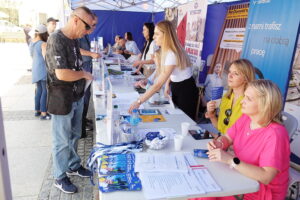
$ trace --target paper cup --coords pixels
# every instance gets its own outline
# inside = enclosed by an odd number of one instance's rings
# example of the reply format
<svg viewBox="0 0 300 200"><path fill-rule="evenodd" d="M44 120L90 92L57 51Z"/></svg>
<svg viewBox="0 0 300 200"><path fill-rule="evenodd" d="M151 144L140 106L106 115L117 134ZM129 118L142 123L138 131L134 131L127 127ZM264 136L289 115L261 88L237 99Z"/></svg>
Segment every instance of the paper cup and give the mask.
<svg viewBox="0 0 300 200"><path fill-rule="evenodd" d="M180 151L182 149L183 141L184 137L181 135L177 135L179 134L175 135L174 136L174 147L175 151Z"/></svg>
<svg viewBox="0 0 300 200"><path fill-rule="evenodd" d="M190 128L190 123L188 122L182 122L181 125L181 131L183 136L187 136L189 128Z"/></svg>

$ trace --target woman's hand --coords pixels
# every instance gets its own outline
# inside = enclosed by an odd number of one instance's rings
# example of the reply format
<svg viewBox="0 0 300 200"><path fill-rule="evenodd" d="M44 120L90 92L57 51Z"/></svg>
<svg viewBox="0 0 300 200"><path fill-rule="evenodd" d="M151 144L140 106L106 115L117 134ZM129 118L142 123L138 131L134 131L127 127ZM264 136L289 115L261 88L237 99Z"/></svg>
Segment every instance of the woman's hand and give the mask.
<svg viewBox="0 0 300 200"><path fill-rule="evenodd" d="M220 136L214 139L209 142L208 142L207 146L209 151L216 149L218 149L227 150L231 144L230 143L229 138L223 135L221 136Z"/></svg>
<svg viewBox="0 0 300 200"><path fill-rule="evenodd" d="M124 53L127 54L133 55L133 53L127 50L124 50Z"/></svg>
<svg viewBox="0 0 300 200"><path fill-rule="evenodd" d="M137 69L133 72L136 74L141 75L142 73L141 74L140 69L141 68Z"/></svg>
<svg viewBox="0 0 300 200"><path fill-rule="evenodd" d="M208 142L207 145L208 150L211 151L215 149L217 149L217 145L215 144L215 140L212 140Z"/></svg>
<svg viewBox="0 0 300 200"><path fill-rule="evenodd" d="M133 67L138 67L141 63L142 62L138 60L133 63Z"/></svg>
<svg viewBox="0 0 300 200"><path fill-rule="evenodd" d="M165 97L169 97L171 92L170 90L170 86L167 84L166 83L164 91L164 95Z"/></svg>
<svg viewBox="0 0 300 200"><path fill-rule="evenodd" d="M212 113L215 111L216 107L216 102L214 101L209 101L207 104L207 112Z"/></svg>
<svg viewBox="0 0 300 200"><path fill-rule="evenodd" d="M130 107L128 111L130 114L132 113L133 109L138 109L140 105L141 104L137 102L139 101L137 101L133 102L130 106Z"/></svg>
<svg viewBox="0 0 300 200"><path fill-rule="evenodd" d="M213 161L222 162L230 165L231 164L231 160L232 160L234 156L227 152L221 149L218 148L216 149L211 150L207 153L210 161Z"/></svg>
<svg viewBox="0 0 300 200"><path fill-rule="evenodd" d="M210 118L215 117L216 102L214 101L209 101L207 104L207 113L206 111L205 116L206 118Z"/></svg>
<svg viewBox="0 0 300 200"><path fill-rule="evenodd" d="M137 87L145 88L147 84L148 80L146 79L145 79L135 82L134 86Z"/></svg>

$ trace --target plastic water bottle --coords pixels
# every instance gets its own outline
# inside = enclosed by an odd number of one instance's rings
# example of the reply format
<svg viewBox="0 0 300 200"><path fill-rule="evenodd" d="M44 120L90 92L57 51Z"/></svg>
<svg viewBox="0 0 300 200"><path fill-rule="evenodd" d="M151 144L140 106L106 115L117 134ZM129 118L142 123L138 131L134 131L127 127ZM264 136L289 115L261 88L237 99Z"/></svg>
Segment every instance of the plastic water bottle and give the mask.
<svg viewBox="0 0 300 200"><path fill-rule="evenodd" d="M126 120L122 120L120 123L119 127L120 127L121 134L121 138L122 142L131 142L135 139L134 138L131 131L131 127L130 123Z"/></svg>
<svg viewBox="0 0 300 200"><path fill-rule="evenodd" d="M113 110L113 118L115 126L119 126L120 117L120 113L118 107L118 105L114 105Z"/></svg>
<svg viewBox="0 0 300 200"><path fill-rule="evenodd" d="M139 114L138 115L138 111L139 110L135 109L132 111L132 115L131 113L130 119L131 131L136 141L137 139L137 141L140 140L138 133L138 128L137 128L140 121Z"/></svg>
<svg viewBox="0 0 300 200"><path fill-rule="evenodd" d="M118 107L118 105L114 105L113 110L112 116L113 120L113 134L114 142L115 140L117 144L119 141L119 136L120 130L119 132L120 128L119 130L120 118L120 113Z"/></svg>

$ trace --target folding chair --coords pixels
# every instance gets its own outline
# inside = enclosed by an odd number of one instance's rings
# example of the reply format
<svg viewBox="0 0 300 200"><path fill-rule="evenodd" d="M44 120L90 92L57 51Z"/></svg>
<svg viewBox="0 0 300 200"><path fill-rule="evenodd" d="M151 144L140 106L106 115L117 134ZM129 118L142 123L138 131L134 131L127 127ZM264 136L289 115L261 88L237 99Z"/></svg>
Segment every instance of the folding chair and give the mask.
<svg viewBox="0 0 300 200"><path fill-rule="evenodd" d="M291 151L291 159L289 173L289 182L288 199L300 199L299 197L300 187L300 144L300 132L295 130L293 133L292 138L290 145Z"/></svg>
<svg viewBox="0 0 300 200"><path fill-rule="evenodd" d="M290 142L291 143L293 139L293 136L298 127L298 120L292 115L286 112L282 112L282 117L283 123L289 134Z"/></svg>

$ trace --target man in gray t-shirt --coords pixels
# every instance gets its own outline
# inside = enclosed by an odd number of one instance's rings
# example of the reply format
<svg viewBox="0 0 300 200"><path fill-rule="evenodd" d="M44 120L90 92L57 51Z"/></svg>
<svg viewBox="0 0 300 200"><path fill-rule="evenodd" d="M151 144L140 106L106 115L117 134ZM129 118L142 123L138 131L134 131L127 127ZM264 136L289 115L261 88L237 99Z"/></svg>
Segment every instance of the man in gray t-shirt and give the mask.
<svg viewBox="0 0 300 200"><path fill-rule="evenodd" d="M89 9L85 7L79 7L73 11L66 26L52 34L48 41L46 53L47 77L47 87L48 91L47 108L52 115L53 161L53 166L55 181L54 186L66 193L73 193L77 192L77 187L73 185L67 175L77 175L81 177L90 177L92 172L82 167L80 158L77 153L77 145L81 135L81 127L83 104L83 99L85 80L93 80L91 73L82 70L82 59L79 48L78 43L76 39L83 37L92 26L93 19L93 15Z"/></svg>

